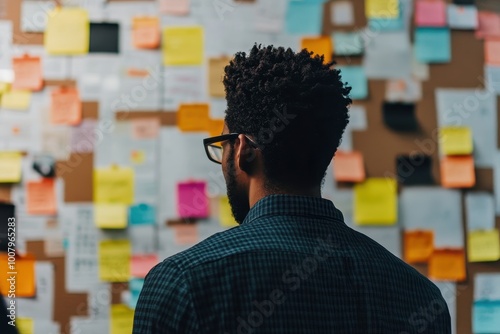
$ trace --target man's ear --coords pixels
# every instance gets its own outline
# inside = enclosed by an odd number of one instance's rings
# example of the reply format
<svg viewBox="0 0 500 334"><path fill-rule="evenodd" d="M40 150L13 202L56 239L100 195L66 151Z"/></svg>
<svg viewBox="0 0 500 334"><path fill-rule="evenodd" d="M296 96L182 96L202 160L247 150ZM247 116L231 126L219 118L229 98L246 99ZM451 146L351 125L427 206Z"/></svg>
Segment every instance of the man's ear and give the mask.
<svg viewBox="0 0 500 334"><path fill-rule="evenodd" d="M240 134L235 144L240 144L238 145L234 145L238 147L237 148L236 158L240 169L248 174L252 174L255 169L256 165L256 154L255 150L251 145L245 135Z"/></svg>

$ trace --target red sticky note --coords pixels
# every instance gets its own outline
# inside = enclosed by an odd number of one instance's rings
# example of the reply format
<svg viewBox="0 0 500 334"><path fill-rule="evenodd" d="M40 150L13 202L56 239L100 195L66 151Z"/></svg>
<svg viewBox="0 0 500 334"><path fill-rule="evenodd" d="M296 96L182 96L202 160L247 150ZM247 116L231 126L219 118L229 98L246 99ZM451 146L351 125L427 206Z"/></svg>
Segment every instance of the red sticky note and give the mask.
<svg viewBox="0 0 500 334"><path fill-rule="evenodd" d="M466 279L465 251L462 249L435 249L429 260L429 264L428 269L430 278L436 280L441 280L462 281Z"/></svg>
<svg viewBox="0 0 500 334"><path fill-rule="evenodd" d="M366 174L365 176L364 162L363 157L361 153L356 151L350 152L342 151L338 151L334 158L333 164L335 179L340 182L361 182L365 180Z"/></svg>
<svg viewBox="0 0 500 334"><path fill-rule="evenodd" d="M131 276L139 278L144 278L147 274L158 262L158 258L157 254L146 254L142 255L132 255L131 260Z"/></svg>
<svg viewBox="0 0 500 334"><path fill-rule="evenodd" d="M34 57L26 55L20 57L13 57L13 62L14 80L12 84L12 89L17 90L25 90L38 91L43 88L43 80L42 67L40 57Z"/></svg>
<svg viewBox="0 0 500 334"><path fill-rule="evenodd" d="M478 27L476 31L476 38L496 38L500 37L500 15L496 13L492 12L482 11L478 11Z"/></svg>
<svg viewBox="0 0 500 334"><path fill-rule="evenodd" d="M55 183L54 179L50 178L45 178L38 181L28 181L26 187L27 212L30 214L47 215L52 215L56 214L57 210L56 197L55 187Z"/></svg>
<svg viewBox="0 0 500 334"><path fill-rule="evenodd" d="M442 158L441 162L441 183L443 187L450 188L469 188L474 186L476 181L475 176L474 161L472 155L468 155L466 156L446 156Z"/></svg>
<svg viewBox="0 0 500 334"><path fill-rule="evenodd" d="M484 41L485 49L485 62L490 65L496 65L496 66L500 65L500 39L488 39Z"/></svg>
<svg viewBox="0 0 500 334"><path fill-rule="evenodd" d="M427 27L441 27L446 26L447 22L447 6L445 2L440 0L417 0L415 6L415 22L416 26Z"/></svg>
<svg viewBox="0 0 500 334"><path fill-rule="evenodd" d="M159 47L161 39L160 25L158 17L137 17L133 19L132 28L132 41L135 48L142 49L155 49Z"/></svg>
<svg viewBox="0 0 500 334"><path fill-rule="evenodd" d="M79 91L73 87L60 87L60 88L53 90L51 94L51 122L54 124L59 124L78 125L82 119L82 103L80 99Z"/></svg>
<svg viewBox="0 0 500 334"><path fill-rule="evenodd" d="M209 202L206 193L206 182L202 181L201 182L193 181L188 182L182 182L177 185L178 203L178 213L180 218L205 218L209 216Z"/></svg>

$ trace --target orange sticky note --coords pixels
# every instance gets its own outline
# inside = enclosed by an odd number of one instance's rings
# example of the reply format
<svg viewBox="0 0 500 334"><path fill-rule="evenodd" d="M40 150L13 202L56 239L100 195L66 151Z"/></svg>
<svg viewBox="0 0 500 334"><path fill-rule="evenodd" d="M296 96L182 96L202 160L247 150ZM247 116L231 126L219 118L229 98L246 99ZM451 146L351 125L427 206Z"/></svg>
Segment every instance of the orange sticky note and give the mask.
<svg viewBox="0 0 500 334"><path fill-rule="evenodd" d="M172 226L175 230L175 240L176 244L181 245L190 245L198 243L199 239L198 228L196 224L180 224Z"/></svg>
<svg viewBox="0 0 500 334"><path fill-rule="evenodd" d="M38 181L28 181L26 186L27 196L27 212L30 214L49 215L53 215L57 213L56 195L55 188L55 184L54 179L50 178L45 178Z"/></svg>
<svg viewBox="0 0 500 334"><path fill-rule="evenodd" d="M429 278L436 280L441 280L462 281L466 279L465 251L462 249L435 249L430 258L429 259Z"/></svg>
<svg viewBox="0 0 500 334"><path fill-rule="evenodd" d="M177 116L177 122L178 126L181 131L205 131L208 129L209 119L209 104L181 104Z"/></svg>
<svg viewBox="0 0 500 334"><path fill-rule="evenodd" d="M223 83L223 79L225 72L225 66L229 65L230 58L226 57L219 58L210 58L208 64L209 76L209 92L210 96L217 97L225 97L225 89Z"/></svg>
<svg viewBox="0 0 500 334"><path fill-rule="evenodd" d="M475 178L474 161L472 155L468 156L446 156L442 158L441 163L441 183L443 187L450 188L469 188L474 186L476 181Z"/></svg>
<svg viewBox="0 0 500 334"><path fill-rule="evenodd" d="M18 90L27 90L38 91L43 88L43 80L42 67L40 57L32 57L27 55L23 55L25 56L13 58L14 80L12 84L12 88Z"/></svg>
<svg viewBox="0 0 500 334"><path fill-rule="evenodd" d="M80 123L82 118L82 105L79 93L77 89L73 87L60 87L60 88L53 90L51 94L51 122L54 124L61 124L76 125Z"/></svg>
<svg viewBox="0 0 500 334"><path fill-rule="evenodd" d="M134 17L132 24L132 41L135 48L142 49L156 49L160 46L161 36L160 25L158 17Z"/></svg>
<svg viewBox="0 0 500 334"><path fill-rule="evenodd" d="M224 120L222 119L211 119L209 120L208 131L211 137L212 136L218 136L222 133L224 125Z"/></svg>
<svg viewBox="0 0 500 334"><path fill-rule="evenodd" d="M326 36L321 36L319 37L306 37L302 39L301 44L301 49L306 49L311 52L312 51L313 55L324 55L324 62L327 63L331 61L333 52L333 46L331 38Z"/></svg>
<svg viewBox="0 0 500 334"><path fill-rule="evenodd" d="M404 260L408 263L422 263L427 262L429 258L432 254L434 250L434 232L431 230L418 230L414 231L405 231L404 238Z"/></svg>
<svg viewBox="0 0 500 334"><path fill-rule="evenodd" d="M143 119L136 119L132 120L132 134L134 139L152 139L157 137L159 133L161 125L159 118L147 118Z"/></svg>
<svg viewBox="0 0 500 334"><path fill-rule="evenodd" d="M488 39L484 41L485 55L485 62L490 65L500 65L500 39Z"/></svg>
<svg viewBox="0 0 500 334"><path fill-rule="evenodd" d="M364 162L363 157L361 153L356 151L350 152L342 151L338 151L335 156L333 164L335 179L340 182L361 182L365 180L365 175Z"/></svg>
<svg viewBox="0 0 500 334"><path fill-rule="evenodd" d="M146 254L142 255L132 255L131 260L131 276L139 278L144 278L147 274L158 262L158 258L157 254Z"/></svg>
<svg viewBox="0 0 500 334"><path fill-rule="evenodd" d="M11 283L15 284L15 293L16 297L35 297L35 258L31 255L27 255L22 257L18 256L15 257L15 261L9 261L7 253L0 253L0 289L4 297L8 295L11 289ZM12 278L15 280L8 280Z"/></svg>

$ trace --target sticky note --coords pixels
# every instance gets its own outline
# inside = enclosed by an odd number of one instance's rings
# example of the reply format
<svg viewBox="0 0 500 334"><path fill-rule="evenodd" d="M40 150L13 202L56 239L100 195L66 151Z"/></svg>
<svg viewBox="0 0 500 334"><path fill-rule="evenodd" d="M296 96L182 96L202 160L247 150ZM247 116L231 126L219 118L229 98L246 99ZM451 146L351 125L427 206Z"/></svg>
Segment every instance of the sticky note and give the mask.
<svg viewBox="0 0 500 334"><path fill-rule="evenodd" d="M350 94L351 99L364 99L368 97L368 83L367 79L366 74L362 66L338 66L337 69L341 70L341 74L342 80L346 85L352 87Z"/></svg>
<svg viewBox="0 0 500 334"><path fill-rule="evenodd" d="M33 318L21 317L17 317L15 323L19 334L34 334L34 322Z"/></svg>
<svg viewBox="0 0 500 334"><path fill-rule="evenodd" d="M478 11L478 26L476 30L476 38L496 38L500 37L500 15L494 12L484 11Z"/></svg>
<svg viewBox="0 0 500 334"><path fill-rule="evenodd" d="M229 202L229 200L227 196L222 196L219 200L219 210L220 226L228 228L238 226L238 224L234 218Z"/></svg>
<svg viewBox="0 0 500 334"><path fill-rule="evenodd" d="M144 118L142 119L134 119L131 121L132 125L132 135L134 139L153 139L157 137L159 133L161 125L159 118Z"/></svg>
<svg viewBox="0 0 500 334"><path fill-rule="evenodd" d="M418 0L415 4L415 25L423 27L441 27L446 26L447 20L447 6L445 2L441 0Z"/></svg>
<svg viewBox="0 0 500 334"><path fill-rule="evenodd" d="M474 288L473 301L500 301L500 272L477 272L474 276Z"/></svg>
<svg viewBox="0 0 500 334"><path fill-rule="evenodd" d="M189 65L201 65L203 62L203 29L200 27L168 27L163 29L163 64L166 65L178 66Z"/></svg>
<svg viewBox="0 0 500 334"><path fill-rule="evenodd" d="M108 168L98 168L94 170L94 202L103 204L108 203L113 203L130 204L133 202L134 194L134 173L133 168L113 166Z"/></svg>
<svg viewBox="0 0 500 334"><path fill-rule="evenodd" d="M128 302L128 306L133 309L135 309L141 292L144 284L144 279L136 278L132 278L129 282L129 284L130 298Z"/></svg>
<svg viewBox="0 0 500 334"><path fill-rule="evenodd" d="M496 261L500 260L500 235L498 229L487 230L470 231L468 234L468 258L469 262L489 262Z"/></svg>
<svg viewBox="0 0 500 334"><path fill-rule="evenodd" d="M210 119L208 124L208 131L210 136L220 136L223 131L224 124L224 120L222 119Z"/></svg>
<svg viewBox="0 0 500 334"><path fill-rule="evenodd" d="M13 62L14 80L12 84L12 89L19 90L25 90L38 91L43 88L43 81L42 66L41 62L40 57L34 57L26 55L20 57L14 57Z"/></svg>
<svg viewBox="0 0 500 334"><path fill-rule="evenodd" d="M179 106L179 110L177 114L177 125L180 130L185 132L192 131L205 131L208 129L209 117L209 104L182 104Z"/></svg>
<svg viewBox="0 0 500 334"><path fill-rule="evenodd" d="M451 37L449 28L415 28L415 54L416 60L422 63L446 63L451 61Z"/></svg>
<svg viewBox="0 0 500 334"><path fill-rule="evenodd" d="M180 182L177 186L177 195L178 205L177 209L179 217L184 218L206 218L209 214L209 203L208 198L206 195L206 182L188 181L190 182Z"/></svg>
<svg viewBox="0 0 500 334"><path fill-rule="evenodd" d="M101 281L108 282L127 282L130 277L130 267L131 245L129 240L103 240L99 242L99 276Z"/></svg>
<svg viewBox="0 0 500 334"><path fill-rule="evenodd" d="M60 88L53 90L51 94L51 122L54 124L59 124L76 125L80 123L82 119L82 103L78 89L73 87L60 87Z"/></svg>
<svg viewBox="0 0 500 334"><path fill-rule="evenodd" d="M16 255L14 267L9 262L7 253L0 253L0 269L1 293L6 297L9 293L9 288L6 288L7 284L12 282L8 280L13 276L15 276L15 281L16 289L15 293L16 297L34 297L36 288L35 271L35 257L30 254L22 257Z"/></svg>
<svg viewBox="0 0 500 334"><path fill-rule="evenodd" d="M448 4L447 14L448 18L448 24L451 29L466 29L473 30L477 28L478 24L478 12L476 6L471 5L461 6L463 5Z"/></svg>
<svg viewBox="0 0 500 334"><path fill-rule="evenodd" d="M53 55L75 55L88 53L90 41L90 26L88 13L85 9L73 7L58 7L49 13L48 18L47 27L44 36L44 43L47 53Z"/></svg>
<svg viewBox="0 0 500 334"><path fill-rule="evenodd" d="M96 204L94 207L94 216L95 224L98 228L107 229L123 229L127 227L127 213L128 209L126 204Z"/></svg>
<svg viewBox="0 0 500 334"><path fill-rule="evenodd" d="M230 58L226 57L222 57L218 58L209 58L208 62L209 82L208 81L209 87L209 95L213 97L225 97L225 89L223 84L223 80L225 72L224 71L225 67L229 64Z"/></svg>
<svg viewBox="0 0 500 334"><path fill-rule="evenodd" d="M473 333L482 333L495 334L499 332L498 330L500 327L500 301L477 301L473 303L472 312L472 329Z"/></svg>
<svg viewBox="0 0 500 334"><path fill-rule="evenodd" d="M293 0L289 1L285 19L286 21L286 32L290 34L295 34L318 35L321 33L323 12L323 3L319 1L310 1Z"/></svg>
<svg viewBox="0 0 500 334"><path fill-rule="evenodd" d="M465 196L467 231L481 230L492 230L495 226L495 200L492 193L480 191L482 192L467 192Z"/></svg>
<svg viewBox="0 0 500 334"><path fill-rule="evenodd" d="M436 280L441 280L462 281L466 279L465 253L463 249L435 249L429 260L428 273L429 271L429 278Z"/></svg>
<svg viewBox="0 0 500 334"><path fill-rule="evenodd" d="M399 0L365 0L365 11L366 17L371 18L398 18L400 10L399 5Z"/></svg>
<svg viewBox="0 0 500 334"><path fill-rule="evenodd" d="M173 15L185 15L189 14L190 8L190 0L160 0L160 8L159 8L162 13Z"/></svg>
<svg viewBox="0 0 500 334"><path fill-rule="evenodd" d="M442 158L440 163L441 177L441 184L446 188L469 188L474 186L476 181L475 174L474 164L474 160L472 155L468 156L446 156Z"/></svg>
<svg viewBox="0 0 500 334"><path fill-rule="evenodd" d="M354 25L355 20L354 19L354 9L352 1L335 1L331 3L330 13L331 11L331 23L338 26L347 26Z"/></svg>
<svg viewBox="0 0 500 334"><path fill-rule="evenodd" d="M359 225L394 225L397 221L397 184L396 180L388 178L367 178L364 183L359 183L354 186L354 221Z"/></svg>
<svg viewBox="0 0 500 334"><path fill-rule="evenodd" d="M21 178L22 164L22 153L13 151L12 152L0 151L0 183L15 183L20 182Z"/></svg>
<svg viewBox="0 0 500 334"><path fill-rule="evenodd" d="M89 45L89 52L94 53L119 53L119 31L120 31L118 23L104 22L100 23L90 22Z"/></svg>
<svg viewBox="0 0 500 334"><path fill-rule="evenodd" d="M131 262L131 276L138 278L144 278L147 274L155 265L159 263L158 256L157 254L142 254L140 255L132 255Z"/></svg>
<svg viewBox="0 0 500 334"><path fill-rule="evenodd" d="M334 170L334 174L336 181L341 182L361 182L365 180L365 175L364 160L361 152L354 151L350 152L346 151L337 151L334 158L333 165Z"/></svg>
<svg viewBox="0 0 500 334"><path fill-rule="evenodd" d="M5 82L1 82L0 80L0 94L3 94L7 92L11 89L11 83Z"/></svg>
<svg viewBox="0 0 500 334"><path fill-rule="evenodd" d="M383 117L385 125L390 128L397 131L413 131L417 130L418 126L418 122L416 118L415 111L415 103L395 102L383 102Z"/></svg>
<svg viewBox="0 0 500 334"><path fill-rule="evenodd" d="M443 154L448 155L468 155L472 153L473 149L472 130L468 127L442 127L439 132L439 143Z"/></svg>
<svg viewBox="0 0 500 334"><path fill-rule="evenodd" d="M115 334L132 333L134 317L134 309L129 308L127 305L121 304L115 304L111 305L110 316L110 334Z"/></svg>
<svg viewBox="0 0 500 334"><path fill-rule="evenodd" d="M12 90L3 94L1 97L1 107L5 109L18 110L26 110L30 108L31 102L32 92L25 90Z"/></svg>
<svg viewBox="0 0 500 334"><path fill-rule="evenodd" d="M399 182L405 185L430 185L435 183L432 174L432 157L421 153L414 153L410 155L398 155L396 159L396 169Z"/></svg>
<svg viewBox="0 0 500 334"><path fill-rule="evenodd" d="M328 63L331 62L332 58L333 49L332 42L331 38L326 36L320 36L318 37L306 37L302 38L301 43L301 49L306 49L310 52L313 52L313 57L317 55L324 56L324 63Z"/></svg>
<svg viewBox="0 0 500 334"><path fill-rule="evenodd" d="M404 29L405 25L405 19L403 14L405 11L405 6L409 6L410 4L409 2L400 0L398 0L399 12L397 16L385 17L384 16L380 17L368 17L368 26L371 30L378 31L400 31Z"/></svg>
<svg viewBox="0 0 500 334"><path fill-rule="evenodd" d="M191 245L195 244L199 242L199 237L198 226L195 224L179 224L173 226L175 233L175 243L178 245Z"/></svg>
<svg viewBox="0 0 500 334"><path fill-rule="evenodd" d="M55 188L55 182L53 178L45 178L38 181L28 181L26 187L26 200L27 212L30 214L49 215L53 215L57 213L56 195Z"/></svg>
<svg viewBox="0 0 500 334"><path fill-rule="evenodd" d="M363 53L363 42L360 32L333 32L332 36L333 42L333 50L335 55L359 55Z"/></svg>
<svg viewBox="0 0 500 334"><path fill-rule="evenodd" d="M500 38L499 40L495 39L488 39L484 41L485 57L485 62L490 65L500 65Z"/></svg>
<svg viewBox="0 0 500 334"><path fill-rule="evenodd" d="M132 23L132 42L134 46L139 49L156 49L159 47L161 40L160 23L158 17L134 17Z"/></svg>
<svg viewBox="0 0 500 334"><path fill-rule="evenodd" d="M404 231L404 259L406 262L411 264L416 263L424 263L428 261L434 250L434 232L431 230L416 230L412 231Z"/></svg>
<svg viewBox="0 0 500 334"><path fill-rule="evenodd" d="M152 225L156 224L156 207L146 204L137 204L129 208L129 221L131 225Z"/></svg>

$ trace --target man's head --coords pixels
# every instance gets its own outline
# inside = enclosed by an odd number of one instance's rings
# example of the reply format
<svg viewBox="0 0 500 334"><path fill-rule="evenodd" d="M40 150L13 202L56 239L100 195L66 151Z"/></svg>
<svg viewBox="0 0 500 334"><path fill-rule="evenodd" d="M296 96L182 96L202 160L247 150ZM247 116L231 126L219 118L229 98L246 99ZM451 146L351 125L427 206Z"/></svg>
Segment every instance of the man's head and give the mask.
<svg viewBox="0 0 500 334"><path fill-rule="evenodd" d="M304 50L296 54L290 49L254 46L248 55L243 52L237 53L225 70L224 84L226 91L227 107L225 119L224 133L240 133L238 137L223 143L224 152L222 161L229 199L236 221L241 222L249 211L249 202L250 192L271 193L299 193L303 189L319 188L329 165L339 145L343 133L348 122L348 105L352 102L348 96L350 89L343 84L339 71L332 68L333 63L324 64L323 57L313 56Z"/></svg>

